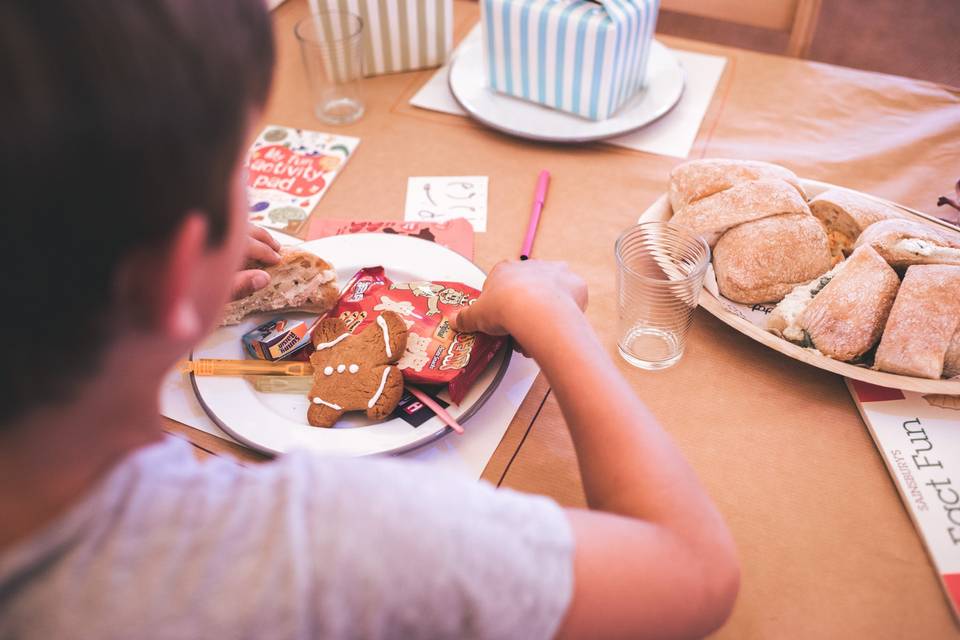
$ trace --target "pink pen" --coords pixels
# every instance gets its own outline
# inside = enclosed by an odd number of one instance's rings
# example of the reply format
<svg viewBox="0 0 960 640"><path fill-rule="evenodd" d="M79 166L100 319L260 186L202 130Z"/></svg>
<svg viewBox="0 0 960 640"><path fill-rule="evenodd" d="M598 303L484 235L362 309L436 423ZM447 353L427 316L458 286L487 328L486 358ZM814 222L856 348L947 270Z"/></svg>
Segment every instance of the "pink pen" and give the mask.
<svg viewBox="0 0 960 640"><path fill-rule="evenodd" d="M529 259L542 210L544 206L550 179L550 173L546 170L542 170L539 175L526 236L522 246L520 259L525 260Z"/></svg>

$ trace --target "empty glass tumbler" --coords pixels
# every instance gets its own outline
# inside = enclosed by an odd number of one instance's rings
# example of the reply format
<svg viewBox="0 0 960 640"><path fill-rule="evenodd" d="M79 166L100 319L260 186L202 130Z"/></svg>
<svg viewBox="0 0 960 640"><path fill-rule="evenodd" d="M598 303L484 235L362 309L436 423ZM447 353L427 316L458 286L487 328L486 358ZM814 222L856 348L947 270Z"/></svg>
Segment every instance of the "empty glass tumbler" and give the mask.
<svg viewBox="0 0 960 640"><path fill-rule="evenodd" d="M365 113L360 86L363 76L363 20L358 16L345 12L319 12L301 20L295 25L295 33L300 45L304 66L313 97L315 114L318 119L331 124L348 124L357 120Z"/></svg>
<svg viewBox="0 0 960 640"><path fill-rule="evenodd" d="M618 305L618 348L622 357L632 365L649 370L665 369L676 363L683 355L686 336L699 298L710 257L710 248L702 238L695 237L665 222L644 222L627 229L616 241Z"/></svg>

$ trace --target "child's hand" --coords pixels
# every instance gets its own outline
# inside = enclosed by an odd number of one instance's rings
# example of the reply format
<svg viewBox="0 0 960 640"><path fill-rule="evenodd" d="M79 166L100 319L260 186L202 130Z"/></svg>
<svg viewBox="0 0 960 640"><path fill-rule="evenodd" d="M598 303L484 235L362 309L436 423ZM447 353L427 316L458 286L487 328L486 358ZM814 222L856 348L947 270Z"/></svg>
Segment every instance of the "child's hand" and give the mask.
<svg viewBox="0 0 960 640"><path fill-rule="evenodd" d="M280 261L280 245L265 229L251 224L249 232L247 258L248 262L255 262L270 266L276 264ZM235 275L230 299L235 300L245 297L266 286L271 281L268 273L259 269L247 269L239 272Z"/></svg>
<svg viewBox="0 0 960 640"><path fill-rule="evenodd" d="M585 309L587 302L587 285L580 277L568 269L565 263L529 260L502 262L497 264L488 276L484 284L482 294L475 303L461 311L455 320L455 328L460 331L470 332L477 331L493 335L517 334L517 329L531 325L546 314L562 314L577 313Z"/></svg>

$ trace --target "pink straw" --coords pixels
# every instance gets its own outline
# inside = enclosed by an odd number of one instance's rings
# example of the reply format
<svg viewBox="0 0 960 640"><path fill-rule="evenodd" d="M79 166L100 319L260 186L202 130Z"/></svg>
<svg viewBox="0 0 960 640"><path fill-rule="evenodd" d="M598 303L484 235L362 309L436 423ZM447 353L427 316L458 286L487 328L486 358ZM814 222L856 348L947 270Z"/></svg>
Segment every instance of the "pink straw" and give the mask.
<svg viewBox="0 0 960 640"><path fill-rule="evenodd" d="M407 385L406 390L408 391L421 402L435 413L443 422L457 433L462 435L464 431L463 427L441 406L428 395L415 387Z"/></svg>
<svg viewBox="0 0 960 640"><path fill-rule="evenodd" d="M550 179L550 173L546 170L542 170L539 175L526 236L522 246L520 259L525 260L529 259L542 210L544 206Z"/></svg>

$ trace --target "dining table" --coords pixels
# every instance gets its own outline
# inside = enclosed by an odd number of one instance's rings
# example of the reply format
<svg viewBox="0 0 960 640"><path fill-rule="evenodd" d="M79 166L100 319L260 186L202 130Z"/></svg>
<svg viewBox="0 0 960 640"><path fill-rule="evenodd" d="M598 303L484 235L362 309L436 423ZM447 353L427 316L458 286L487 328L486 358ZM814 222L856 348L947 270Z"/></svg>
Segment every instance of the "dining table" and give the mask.
<svg viewBox="0 0 960 640"><path fill-rule="evenodd" d="M683 358L672 368L654 372L632 368L617 355L616 238L666 191L670 170L684 159L595 143L571 145L537 143L502 134L465 117L411 107L409 100L435 71L431 69L364 78L365 114L356 123L332 128L316 120L293 27L309 10L306 0L288 0L273 12L277 59L272 94L260 118L262 122L360 137L360 147L311 215L319 217L401 221L408 176L489 175L487 231L476 234L474 262L484 270L515 256L525 236L534 184L541 168L552 172L550 190L533 251L534 259L564 261L588 282L590 299L586 314L611 360L688 459L734 533L742 567L741 590L731 617L715 638L960 638L960 633L931 562L842 377L793 360L743 336L701 309L696 310ZM688 158L720 157L765 160L786 166L800 176L860 190L936 216L938 195L951 195L960 173L960 90L928 82L660 35L666 47L726 57L727 62ZM568 507L586 507L576 456L560 408L547 380L539 376L483 472L482 480L502 488L545 495ZM199 456L230 455L243 465L267 460L260 454L168 419L164 427L195 444ZM454 1L453 34L458 42L479 20L476 2Z"/></svg>

